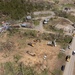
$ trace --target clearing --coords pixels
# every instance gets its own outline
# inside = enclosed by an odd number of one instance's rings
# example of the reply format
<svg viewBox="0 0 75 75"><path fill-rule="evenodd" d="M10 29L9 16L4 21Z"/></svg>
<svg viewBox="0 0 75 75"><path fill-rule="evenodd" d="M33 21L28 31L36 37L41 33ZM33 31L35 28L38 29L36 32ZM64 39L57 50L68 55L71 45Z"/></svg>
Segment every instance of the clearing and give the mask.
<svg viewBox="0 0 75 75"><path fill-rule="evenodd" d="M0 52L1 50L0 55L0 63L11 62L19 62L17 63L22 62L26 65L29 66L34 66L39 70L37 71L42 70L46 68L49 68L50 72L54 71L56 69L60 70L59 69L63 63L65 61L63 57L59 59L58 60L58 56L60 51L60 47L59 45L55 47L51 46L48 46L47 43L49 41L43 40L40 41L42 42L34 42L32 41L36 39L34 37L34 39L32 38L28 39L17 33L15 33L15 34L11 36L12 35L8 35L8 33L3 33L2 35L1 33L0 40ZM34 43L34 47L28 45L29 42L33 42ZM36 55L31 55L26 52L28 51L33 54L34 54ZM59 66L56 64L60 64ZM45 55L46 57L44 60ZM9 36L11 37L8 37ZM64 60L61 60L62 59Z"/></svg>

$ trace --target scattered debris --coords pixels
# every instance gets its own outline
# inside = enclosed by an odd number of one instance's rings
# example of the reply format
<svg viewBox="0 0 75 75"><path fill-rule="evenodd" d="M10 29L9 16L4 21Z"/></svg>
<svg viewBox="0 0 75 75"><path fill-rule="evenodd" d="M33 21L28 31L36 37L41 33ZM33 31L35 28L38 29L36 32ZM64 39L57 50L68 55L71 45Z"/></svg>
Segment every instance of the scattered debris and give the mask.
<svg viewBox="0 0 75 75"><path fill-rule="evenodd" d="M36 39L32 41L36 42L41 42L41 40L39 39Z"/></svg>
<svg viewBox="0 0 75 75"><path fill-rule="evenodd" d="M26 53L32 56L36 56L35 53L34 53L27 51L26 52Z"/></svg>
<svg viewBox="0 0 75 75"><path fill-rule="evenodd" d="M59 50L65 52L65 49L61 49Z"/></svg>
<svg viewBox="0 0 75 75"><path fill-rule="evenodd" d="M30 42L30 43L27 44L31 46L34 47L34 44Z"/></svg>
<svg viewBox="0 0 75 75"><path fill-rule="evenodd" d="M27 21L28 20L31 20L31 16L26 16Z"/></svg>
<svg viewBox="0 0 75 75"><path fill-rule="evenodd" d="M50 41L46 44L52 46L58 46L56 44L56 40L52 41Z"/></svg>
<svg viewBox="0 0 75 75"><path fill-rule="evenodd" d="M44 61L47 57L47 55L44 55Z"/></svg>

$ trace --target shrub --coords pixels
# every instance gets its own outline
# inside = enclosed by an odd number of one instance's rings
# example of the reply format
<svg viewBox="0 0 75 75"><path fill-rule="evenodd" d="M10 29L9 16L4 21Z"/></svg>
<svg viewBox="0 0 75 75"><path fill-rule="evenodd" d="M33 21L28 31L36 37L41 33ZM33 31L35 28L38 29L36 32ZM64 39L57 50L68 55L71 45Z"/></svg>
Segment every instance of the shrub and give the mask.
<svg viewBox="0 0 75 75"><path fill-rule="evenodd" d="M29 30L24 32L24 36L32 38L36 37L37 33L37 32L33 30L34 31Z"/></svg>

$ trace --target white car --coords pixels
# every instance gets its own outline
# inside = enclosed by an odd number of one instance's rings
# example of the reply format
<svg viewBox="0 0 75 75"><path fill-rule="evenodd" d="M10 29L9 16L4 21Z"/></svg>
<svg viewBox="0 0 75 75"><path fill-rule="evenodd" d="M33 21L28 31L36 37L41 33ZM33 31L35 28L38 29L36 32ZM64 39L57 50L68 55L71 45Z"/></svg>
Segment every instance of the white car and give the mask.
<svg viewBox="0 0 75 75"><path fill-rule="evenodd" d="M44 20L43 23L43 24L47 24L48 22Z"/></svg>
<svg viewBox="0 0 75 75"><path fill-rule="evenodd" d="M74 52L73 50L72 55L75 55L75 51Z"/></svg>
<svg viewBox="0 0 75 75"><path fill-rule="evenodd" d="M45 19L45 21L44 19L43 24L47 24L49 20L49 18Z"/></svg>

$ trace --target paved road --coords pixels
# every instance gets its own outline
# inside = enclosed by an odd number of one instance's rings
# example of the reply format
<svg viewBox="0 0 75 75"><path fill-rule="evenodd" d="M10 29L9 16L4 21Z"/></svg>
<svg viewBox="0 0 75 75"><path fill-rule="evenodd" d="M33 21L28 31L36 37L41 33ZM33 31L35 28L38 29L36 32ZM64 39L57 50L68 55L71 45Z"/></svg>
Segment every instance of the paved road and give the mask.
<svg viewBox="0 0 75 75"><path fill-rule="evenodd" d="M71 55L70 61L65 63L67 64L66 65L63 75L73 75L74 65L75 60L75 56L72 55L72 51L75 50L75 37L73 37L73 40L71 46L71 52L70 50L69 55Z"/></svg>

